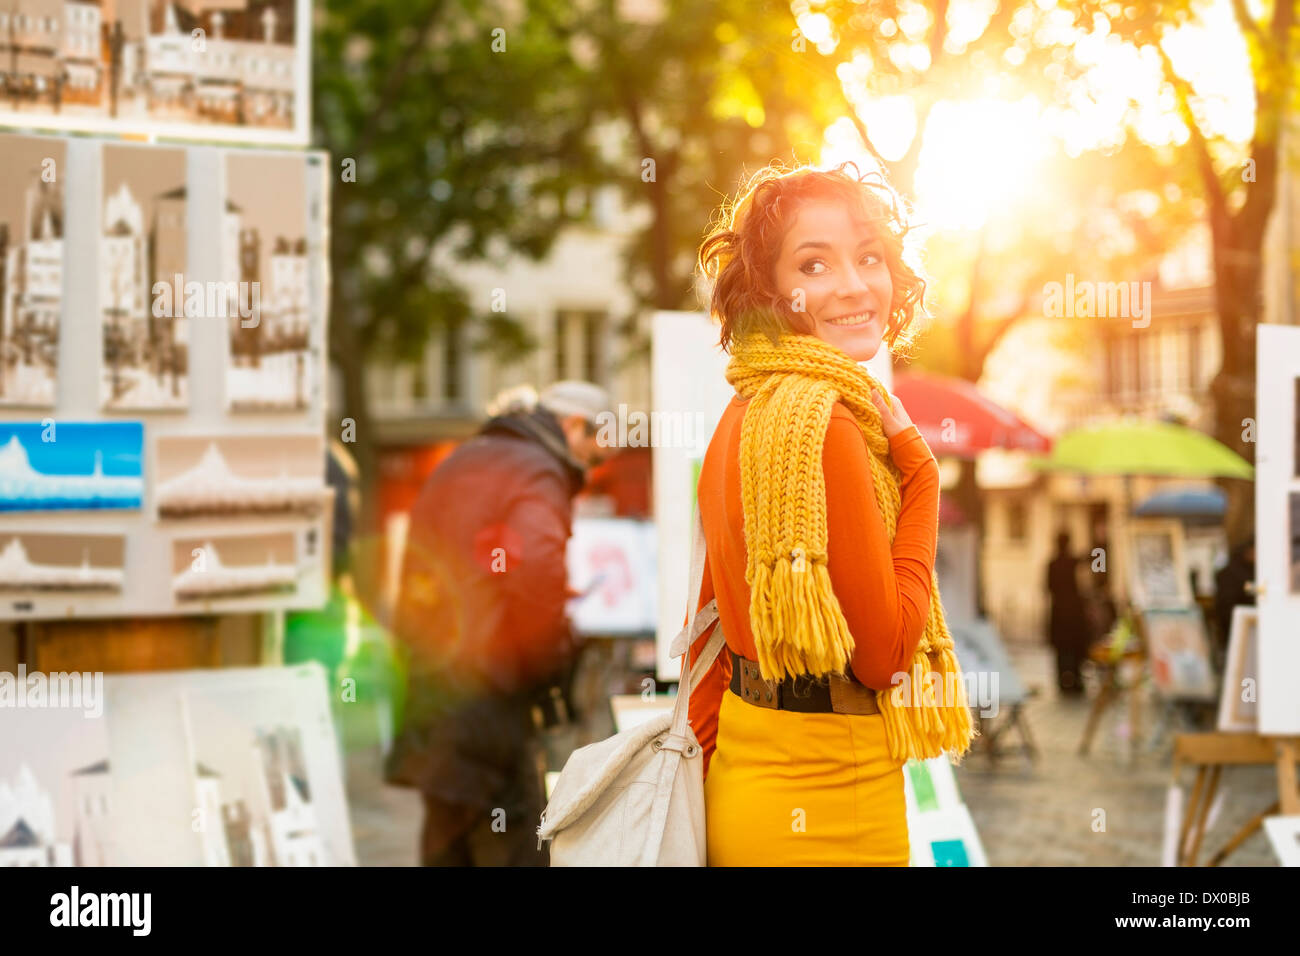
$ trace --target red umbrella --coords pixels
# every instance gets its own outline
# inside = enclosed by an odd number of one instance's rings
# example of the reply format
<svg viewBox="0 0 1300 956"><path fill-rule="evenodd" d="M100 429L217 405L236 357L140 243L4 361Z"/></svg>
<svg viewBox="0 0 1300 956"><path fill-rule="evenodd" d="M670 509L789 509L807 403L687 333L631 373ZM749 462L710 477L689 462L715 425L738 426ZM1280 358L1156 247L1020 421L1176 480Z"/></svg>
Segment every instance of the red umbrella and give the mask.
<svg viewBox="0 0 1300 956"><path fill-rule="evenodd" d="M974 458L979 452L993 448L1009 449L1045 453L1051 449L1051 440L1013 413L988 399L972 384L963 380L943 377L920 371L895 374L894 392L936 456Z"/></svg>

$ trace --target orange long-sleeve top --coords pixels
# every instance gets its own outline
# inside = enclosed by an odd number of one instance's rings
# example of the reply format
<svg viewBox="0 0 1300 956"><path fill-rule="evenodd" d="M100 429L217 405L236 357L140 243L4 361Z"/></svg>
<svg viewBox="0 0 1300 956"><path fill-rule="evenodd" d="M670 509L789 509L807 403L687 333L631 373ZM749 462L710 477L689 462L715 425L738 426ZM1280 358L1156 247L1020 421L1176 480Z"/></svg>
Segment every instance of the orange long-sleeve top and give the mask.
<svg viewBox="0 0 1300 956"><path fill-rule="evenodd" d="M909 669L931 608L930 588L938 537L939 473L937 461L914 424L890 439L891 457L902 473L901 509L892 546L872 487L872 456L854 416L842 402L834 405L823 448L828 534L827 572L855 643L851 661L852 673L866 686L882 690L891 686L893 674ZM749 400L734 396L724 411L702 462L697 493L707 552L697 611L715 597L728 648L749 660L758 659L749 620L750 590L745 574L747 561L739 457L742 422ZM724 648L690 699L689 721L703 749L705 775L715 747L720 703L731 677L731 657ZM693 644L689 658L694 663L712 631L711 626Z"/></svg>

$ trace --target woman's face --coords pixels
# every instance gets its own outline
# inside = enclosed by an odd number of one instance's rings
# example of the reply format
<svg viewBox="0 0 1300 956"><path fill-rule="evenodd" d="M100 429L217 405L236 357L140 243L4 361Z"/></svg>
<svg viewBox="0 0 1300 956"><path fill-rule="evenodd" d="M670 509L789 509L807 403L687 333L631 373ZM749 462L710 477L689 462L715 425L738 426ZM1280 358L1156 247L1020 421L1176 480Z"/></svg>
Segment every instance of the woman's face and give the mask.
<svg viewBox="0 0 1300 956"><path fill-rule="evenodd" d="M813 323L813 334L846 353L853 361L864 362L874 357L882 342L892 298L892 279L884 257L884 247L869 224L856 222L841 204L816 199L803 204L784 238L774 271L776 285L795 311L807 312Z"/></svg>

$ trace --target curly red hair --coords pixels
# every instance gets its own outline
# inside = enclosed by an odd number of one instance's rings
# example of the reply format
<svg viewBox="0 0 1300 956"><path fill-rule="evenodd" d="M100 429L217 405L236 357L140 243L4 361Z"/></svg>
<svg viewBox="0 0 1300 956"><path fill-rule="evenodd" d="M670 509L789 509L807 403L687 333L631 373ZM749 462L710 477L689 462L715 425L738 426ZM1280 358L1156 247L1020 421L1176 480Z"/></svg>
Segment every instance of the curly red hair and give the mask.
<svg viewBox="0 0 1300 956"><path fill-rule="evenodd" d="M738 192L738 198L720 206L698 251L697 263L704 276L713 281L710 312L721 325L720 344L727 352L736 338L752 331L763 331L774 340L783 330L812 335L814 323L806 313L796 313L774 282L774 268L783 241L801 204L813 198L843 203L860 221L872 226L881 242L894 288L884 339L892 353L911 343L913 320L918 309L924 315L925 280L904 260L904 240L909 228L900 198L878 172L861 173L851 160L827 171L805 166L790 168L774 163L756 172Z"/></svg>

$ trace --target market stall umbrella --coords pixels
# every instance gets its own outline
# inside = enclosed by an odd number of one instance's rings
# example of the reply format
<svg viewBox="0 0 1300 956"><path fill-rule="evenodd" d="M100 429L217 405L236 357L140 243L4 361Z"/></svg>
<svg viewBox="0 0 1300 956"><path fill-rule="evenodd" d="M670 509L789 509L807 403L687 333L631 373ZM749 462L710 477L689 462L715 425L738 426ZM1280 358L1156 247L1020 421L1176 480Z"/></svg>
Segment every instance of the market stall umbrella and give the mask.
<svg viewBox="0 0 1300 956"><path fill-rule="evenodd" d="M1043 470L1071 471L1091 475L1146 475L1207 478L1212 477L1253 478L1254 468L1234 452L1214 439L1192 428L1164 422L1121 421L1075 429L1057 439L1049 455L1030 460L1030 467Z"/></svg>
<svg viewBox="0 0 1300 956"><path fill-rule="evenodd" d="M1052 447L1051 440L1010 411L987 398L970 382L919 371L912 371L895 375L894 392L936 455L972 459L980 452L995 448L1044 453Z"/></svg>
<svg viewBox="0 0 1300 956"><path fill-rule="evenodd" d="M1173 423L1123 420L1073 430L1057 439L1050 455L1029 461L1030 467L1038 470L1065 471L1091 475L1112 475L1124 478L1122 513L1128 514L1131 506L1133 478L1139 475L1208 478L1212 477L1253 478L1254 468L1230 449L1199 431Z"/></svg>
<svg viewBox="0 0 1300 956"><path fill-rule="evenodd" d="M1173 488L1158 492L1148 497L1134 508L1133 515L1140 517L1171 517L1197 524L1217 524L1226 512L1226 497L1222 491L1216 488Z"/></svg>

